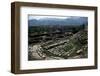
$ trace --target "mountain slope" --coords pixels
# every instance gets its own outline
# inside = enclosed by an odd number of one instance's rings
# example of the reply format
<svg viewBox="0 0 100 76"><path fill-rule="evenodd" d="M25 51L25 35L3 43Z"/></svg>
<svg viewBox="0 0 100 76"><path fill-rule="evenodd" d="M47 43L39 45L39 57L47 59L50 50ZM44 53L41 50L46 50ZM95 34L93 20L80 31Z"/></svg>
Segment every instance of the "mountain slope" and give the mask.
<svg viewBox="0 0 100 76"><path fill-rule="evenodd" d="M87 17L80 17L78 18L72 17L70 18L63 19L51 18L44 18L40 19L36 20L38 19L34 19L28 20L29 27L30 26L34 26L47 25L80 25L88 23L87 22Z"/></svg>

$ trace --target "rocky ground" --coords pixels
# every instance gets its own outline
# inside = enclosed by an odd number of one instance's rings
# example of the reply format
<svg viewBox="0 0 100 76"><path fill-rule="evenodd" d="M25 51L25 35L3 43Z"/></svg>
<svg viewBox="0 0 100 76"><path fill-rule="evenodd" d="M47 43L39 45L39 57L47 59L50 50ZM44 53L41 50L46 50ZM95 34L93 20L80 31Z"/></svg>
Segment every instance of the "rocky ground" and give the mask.
<svg viewBox="0 0 100 76"><path fill-rule="evenodd" d="M82 30L72 35L68 38L69 37L64 37L57 40L55 39L56 40L51 40L44 42L38 43L33 45L29 45L28 59L31 60L52 60L56 59L54 60L67 59L74 59L83 58L87 58L88 56L88 51L87 53L88 46L87 39L88 41L87 34L87 30L85 29L83 30Z"/></svg>

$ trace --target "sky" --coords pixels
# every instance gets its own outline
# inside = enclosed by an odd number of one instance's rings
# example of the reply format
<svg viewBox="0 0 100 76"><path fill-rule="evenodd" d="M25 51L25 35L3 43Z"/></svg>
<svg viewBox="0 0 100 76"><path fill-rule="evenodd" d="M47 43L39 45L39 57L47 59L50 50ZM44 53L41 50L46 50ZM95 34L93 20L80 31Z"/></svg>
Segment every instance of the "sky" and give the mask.
<svg viewBox="0 0 100 76"><path fill-rule="evenodd" d="M71 17L69 16L70 17L66 16L68 17L64 16L43 16L39 15L41 16L29 15L28 18L29 20L34 19L38 19L36 20L47 18L53 18L62 19L66 19Z"/></svg>

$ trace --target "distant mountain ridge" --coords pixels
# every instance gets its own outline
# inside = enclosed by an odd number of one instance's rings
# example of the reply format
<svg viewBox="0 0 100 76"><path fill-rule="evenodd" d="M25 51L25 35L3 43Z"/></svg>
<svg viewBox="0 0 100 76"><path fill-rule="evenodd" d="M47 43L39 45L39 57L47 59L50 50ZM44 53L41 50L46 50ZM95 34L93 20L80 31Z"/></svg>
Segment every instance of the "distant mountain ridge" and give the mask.
<svg viewBox="0 0 100 76"><path fill-rule="evenodd" d="M34 26L47 25L63 25L61 26L66 25L78 25L87 24L88 20L88 18L86 17L72 17L63 19L57 18L48 18L34 19L28 20L28 25L30 26Z"/></svg>

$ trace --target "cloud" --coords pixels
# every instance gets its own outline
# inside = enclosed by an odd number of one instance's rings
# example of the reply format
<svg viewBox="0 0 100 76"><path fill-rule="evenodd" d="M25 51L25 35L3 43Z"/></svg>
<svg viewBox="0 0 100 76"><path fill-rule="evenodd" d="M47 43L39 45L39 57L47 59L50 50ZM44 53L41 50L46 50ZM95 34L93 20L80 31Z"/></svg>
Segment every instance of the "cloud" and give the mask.
<svg viewBox="0 0 100 76"><path fill-rule="evenodd" d="M53 18L62 19L66 19L71 17L69 16L70 17L62 16L41 16L43 15L39 16L29 15L28 18L29 20L34 19L38 19L36 20L47 18Z"/></svg>

